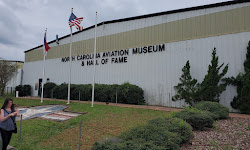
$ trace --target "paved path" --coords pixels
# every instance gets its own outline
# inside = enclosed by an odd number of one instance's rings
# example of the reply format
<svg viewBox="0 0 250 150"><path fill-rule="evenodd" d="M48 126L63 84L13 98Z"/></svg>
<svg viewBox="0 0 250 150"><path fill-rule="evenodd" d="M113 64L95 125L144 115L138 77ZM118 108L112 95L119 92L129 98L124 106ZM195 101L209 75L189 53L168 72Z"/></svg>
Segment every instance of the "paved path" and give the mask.
<svg viewBox="0 0 250 150"><path fill-rule="evenodd" d="M164 106L160 106L144 105L135 105L115 103L109 103L108 105L113 106L124 107L128 107L144 109L154 110L165 111L171 112L174 111L180 111L184 109L180 108L173 108ZM245 114L233 113L229 113L229 117L241 118L245 118L250 119L250 115ZM58 99L44 98L44 100L57 101L64 101L66 104L67 100ZM82 103L91 104L91 101L82 101L74 100L70 100L70 102L75 102ZM18 97L21 99L34 99L39 100L42 98L38 97ZM94 102L94 104L96 104L107 105L105 102Z"/></svg>

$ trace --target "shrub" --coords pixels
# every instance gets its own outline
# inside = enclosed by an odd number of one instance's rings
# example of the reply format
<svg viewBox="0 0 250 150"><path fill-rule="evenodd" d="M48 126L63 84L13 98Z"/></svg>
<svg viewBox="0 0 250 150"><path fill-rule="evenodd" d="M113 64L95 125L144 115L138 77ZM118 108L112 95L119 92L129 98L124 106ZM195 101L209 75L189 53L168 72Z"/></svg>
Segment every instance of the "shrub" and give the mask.
<svg viewBox="0 0 250 150"><path fill-rule="evenodd" d="M120 85L115 84L111 85L101 84L95 84L95 98L94 96L95 101L105 102L109 101L110 102L116 102L116 93L117 91L117 98L119 103L138 104L143 104L144 102L143 95L143 91L140 87L127 83ZM71 94L70 99L74 100L78 100L79 98L79 90L80 92L80 99L83 100L88 101L86 100L91 100L92 96L92 86L91 84L79 85L71 84ZM63 83L63 84L56 86L55 86L50 90L53 90L53 97L57 98L58 99L67 99L68 88L68 84Z"/></svg>
<svg viewBox="0 0 250 150"><path fill-rule="evenodd" d="M216 102L205 101L201 101L203 102L200 102L196 104L195 104L194 108L196 108L202 110L208 111L214 114L211 116L214 117L212 118L216 120L221 119L226 119L228 117L229 113L229 109L226 107Z"/></svg>
<svg viewBox="0 0 250 150"><path fill-rule="evenodd" d="M195 102L196 98L196 93L198 89L197 82L197 80L192 78L190 71L190 66L189 59L186 63L186 64L182 69L183 74L181 76L179 79L180 81L181 82L177 84L179 85L174 86L174 88L176 91L177 92L175 96L172 97L172 100L175 101L185 99L185 102L192 106Z"/></svg>
<svg viewBox="0 0 250 150"><path fill-rule="evenodd" d="M173 116L179 118L183 119L184 120L190 124L193 128L195 130L203 130L207 127L211 128L213 124L214 121L212 117L211 116L212 113L208 112L209 111L204 111L194 108L186 108L185 110L178 112L174 113Z"/></svg>
<svg viewBox="0 0 250 150"><path fill-rule="evenodd" d="M250 76L250 40L248 43L246 55L246 59L244 62L244 69L245 73L240 72L236 77L227 78L225 79L229 85L230 84L231 84L237 87L237 96L234 97L232 102L230 103L233 108L236 109L237 109L242 113L250 114Z"/></svg>
<svg viewBox="0 0 250 150"><path fill-rule="evenodd" d="M203 100L219 102L219 97L221 93L225 90L226 90L227 82L225 82L225 78L223 78L227 72L228 70L228 64L223 68L224 64L223 62L220 66L219 63L219 58L216 54L216 48L214 48L212 52L212 58L211 63L208 67L208 71L203 80L201 83L197 83L197 80L192 78L192 77L190 73L190 64L188 60L182 70L183 73L180 78L180 82L178 85L174 86L175 91L176 90L177 94L172 97L173 102L174 101L179 100L185 100L185 102L192 106L193 105L198 102ZM221 68L222 70L220 74L220 72Z"/></svg>
<svg viewBox="0 0 250 150"><path fill-rule="evenodd" d="M120 149L125 150L163 150L168 149L173 150L180 149L180 144L189 140L193 136L192 131L192 127L182 119L169 117L167 118L158 118L150 121L145 125L134 128L127 132L123 133L119 137L114 137L102 140L94 143L92 150L116 150Z"/></svg>
<svg viewBox="0 0 250 150"><path fill-rule="evenodd" d="M20 97L27 96L31 96L31 86L29 85L22 85L24 86L20 85L16 87L15 90L15 91L19 91L19 95Z"/></svg>
<svg viewBox="0 0 250 150"><path fill-rule="evenodd" d="M223 78L227 72L228 70L228 63L225 67L224 64L223 62L220 66L219 63L219 58L216 54L216 48L214 48L212 52L212 58L211 63L208 67L208 71L203 80L198 86L199 87L196 93L197 94L196 101L201 101L205 100L208 101L219 102L219 98L221 93L226 90L227 83L225 82ZM221 67L223 67L224 65L224 68Z"/></svg>
<svg viewBox="0 0 250 150"><path fill-rule="evenodd" d="M58 99L67 99L68 93L68 84L63 83L63 84L56 86L53 88L53 96Z"/></svg>
<svg viewBox="0 0 250 150"><path fill-rule="evenodd" d="M182 119L178 118L167 117L169 118L159 118L152 120L148 121L149 125L153 125L158 127L162 127L166 130L170 132L174 132L177 133L182 140L182 144L183 143L189 140L193 135L192 131L192 127L186 122Z"/></svg>
<svg viewBox="0 0 250 150"><path fill-rule="evenodd" d="M121 86L117 84L113 84L111 85L110 86L110 91L111 91L110 95L111 101L112 103L116 103L116 93L118 97L118 87Z"/></svg>
<svg viewBox="0 0 250 150"><path fill-rule="evenodd" d="M19 91L19 96L22 97L23 96L22 93L23 95L22 89L22 85L19 85L15 87L15 91Z"/></svg>
<svg viewBox="0 0 250 150"><path fill-rule="evenodd" d="M72 84L71 83L70 90L70 99L74 100L78 100L79 98L79 94L77 88L78 85ZM77 93L72 93L75 91L77 91ZM68 92L68 88L67 86L67 90Z"/></svg>
<svg viewBox="0 0 250 150"><path fill-rule="evenodd" d="M44 97L47 98L51 98L52 96L52 89L57 85L55 83L49 82L45 84L44 85Z"/></svg>
<svg viewBox="0 0 250 150"><path fill-rule="evenodd" d="M145 126L140 126L132 129L128 132L123 133L121 136L121 138L125 141L132 141L135 143L140 143L151 142L155 145L163 147L166 149L180 149L180 147L179 146L182 141L178 134L176 133L171 132L167 131L164 127L160 127L152 125L143 125Z"/></svg>
<svg viewBox="0 0 250 150"><path fill-rule="evenodd" d="M111 87L110 85L100 84L95 84L95 93L94 97L95 95L95 100L98 101L103 102L107 101L108 97L110 97L111 91L110 87Z"/></svg>
<svg viewBox="0 0 250 150"><path fill-rule="evenodd" d="M24 85L23 88L24 96L31 96L31 86L29 85Z"/></svg>
<svg viewBox="0 0 250 150"><path fill-rule="evenodd" d="M150 142L137 143L133 141L125 141L117 143L116 142L108 141L109 140L102 142L95 142L92 148L92 150L165 150L165 148L161 146L157 146Z"/></svg>
<svg viewBox="0 0 250 150"><path fill-rule="evenodd" d="M104 139L103 139L97 142L95 142L92 148L92 150L112 150L119 149L118 143L121 143L122 140L120 138L116 137L110 137L112 138Z"/></svg>
<svg viewBox="0 0 250 150"><path fill-rule="evenodd" d="M118 87L117 92L118 90L118 98L120 103L135 104L143 104L145 103L143 95L143 90L139 87L135 85L129 84L131 83L125 82L127 83L124 83Z"/></svg>
<svg viewBox="0 0 250 150"><path fill-rule="evenodd" d="M72 94L73 99L78 100L79 100L79 90L80 92L80 100L87 101L91 100L92 92L92 85L90 84L83 84L79 85L75 85L76 89L75 87L71 92L71 96Z"/></svg>

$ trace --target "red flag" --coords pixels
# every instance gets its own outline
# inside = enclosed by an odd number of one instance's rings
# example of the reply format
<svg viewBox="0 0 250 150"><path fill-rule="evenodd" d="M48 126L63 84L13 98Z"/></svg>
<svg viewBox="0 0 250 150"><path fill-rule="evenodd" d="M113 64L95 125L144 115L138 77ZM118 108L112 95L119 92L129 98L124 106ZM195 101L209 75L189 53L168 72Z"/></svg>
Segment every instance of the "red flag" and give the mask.
<svg viewBox="0 0 250 150"><path fill-rule="evenodd" d="M46 54L47 52L50 48L46 41L46 34L47 30L45 31L44 40L44 48Z"/></svg>

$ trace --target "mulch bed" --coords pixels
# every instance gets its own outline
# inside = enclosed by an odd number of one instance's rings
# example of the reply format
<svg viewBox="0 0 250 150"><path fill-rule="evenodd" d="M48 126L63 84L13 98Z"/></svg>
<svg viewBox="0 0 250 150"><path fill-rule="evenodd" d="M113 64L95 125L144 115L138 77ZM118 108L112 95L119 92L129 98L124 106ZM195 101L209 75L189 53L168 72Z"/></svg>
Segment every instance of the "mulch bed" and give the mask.
<svg viewBox="0 0 250 150"><path fill-rule="evenodd" d="M250 148L250 118L230 117L228 119L216 121L215 126L215 128L204 130L206 131L193 131L195 137L188 142L190 143L186 143L182 145L181 150L192 150L196 149L201 150L205 150L209 149L210 150L215 149L215 150L219 149L224 150L235 150L233 149L242 150L249 150Z"/></svg>

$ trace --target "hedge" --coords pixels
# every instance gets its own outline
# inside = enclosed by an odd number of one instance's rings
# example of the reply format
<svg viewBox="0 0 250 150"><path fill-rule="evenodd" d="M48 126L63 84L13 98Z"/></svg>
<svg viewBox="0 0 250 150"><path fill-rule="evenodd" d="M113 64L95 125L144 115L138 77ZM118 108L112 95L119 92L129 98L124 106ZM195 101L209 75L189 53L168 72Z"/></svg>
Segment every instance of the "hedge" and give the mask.
<svg viewBox="0 0 250 150"><path fill-rule="evenodd" d="M59 99L67 99L68 93L68 84L62 83L64 84L58 85L60 86L56 86L52 89L53 91L53 97ZM71 88L72 90L72 86L71 84Z"/></svg>
<svg viewBox="0 0 250 150"><path fill-rule="evenodd" d="M148 142L138 143L133 141L129 141L119 142L117 143L112 141L106 140L108 141L100 142L95 142L91 150L166 150L166 148L162 146L157 146L152 142Z"/></svg>
<svg viewBox="0 0 250 150"><path fill-rule="evenodd" d="M143 95L143 90L139 87L135 85L129 84L131 83L126 82L119 86L118 87L117 89L119 97L119 102L123 103L132 104L143 104L145 103Z"/></svg>
<svg viewBox="0 0 250 150"><path fill-rule="evenodd" d="M201 101L203 102L200 102L194 105L194 109L195 108L202 110L208 111L214 114L212 115L213 119L217 120L220 119L226 119L228 117L229 113L229 109L226 107L222 105L217 102L205 101Z"/></svg>
<svg viewBox="0 0 250 150"><path fill-rule="evenodd" d="M95 84L95 98L94 96L95 101L104 102L111 102L115 103L116 101L116 94L118 103L135 104L143 104L145 103L143 95L143 90L139 87L135 85L129 83L125 83L121 85L115 84L111 85L101 84ZM75 100L79 100L79 92L80 94L80 100L86 101L90 101L92 97L92 85L90 84L80 84L82 85L71 84L71 92L70 99ZM64 84L58 85L53 84L55 83L47 83L45 87L44 93L48 98L52 98L52 90L53 92L53 98L62 99L67 99L68 88L68 84L62 83Z"/></svg>
<svg viewBox="0 0 250 150"><path fill-rule="evenodd" d="M180 144L185 142L189 140L189 139L193 137L192 131L192 127L182 119L169 117L167 118L159 118L152 120L148 121L148 123L144 125L136 127L128 131L123 133L118 137L113 137L98 141L93 144L92 150L115 150L119 149L126 150L166 150L164 149L176 150L180 149Z"/></svg>
<svg viewBox="0 0 250 150"><path fill-rule="evenodd" d="M20 85L15 87L15 91L19 91L19 96L22 97L27 96L31 96L31 86L29 85Z"/></svg>
<svg viewBox="0 0 250 150"><path fill-rule="evenodd" d="M162 127L166 129L165 130L172 132L174 132L178 134L182 140L182 144L183 143L190 140L193 136L192 129L191 125L186 122L182 119L178 118L174 118L169 117L165 118L159 118L152 120L148 121L149 125L153 125L158 127Z"/></svg>
<svg viewBox="0 0 250 150"><path fill-rule="evenodd" d="M194 108L185 108L185 110L178 112L173 113L172 115L175 117L180 118L184 120L190 124L193 128L195 130L203 130L207 128L212 128L213 122L214 124L214 119L210 116L212 116L212 113L208 111L204 111Z"/></svg>
<svg viewBox="0 0 250 150"><path fill-rule="evenodd" d="M51 93L52 95L52 89L57 85L55 83L49 82L45 84L44 85L44 97L47 98L51 98L52 97Z"/></svg>
<svg viewBox="0 0 250 150"><path fill-rule="evenodd" d="M75 85L74 84L75 88L71 89L71 98L75 100L79 100L79 91L80 93L80 100L87 101L91 100L92 86L91 84L85 84L83 85Z"/></svg>
<svg viewBox="0 0 250 150"><path fill-rule="evenodd" d="M151 142L155 145L163 147L166 149L180 149L180 145L182 141L181 137L176 133L172 132L170 132L163 127L161 127L150 125L146 125L142 126L139 126L130 130L131 131L122 134L121 137L124 141L132 141L136 143L140 143Z"/></svg>

